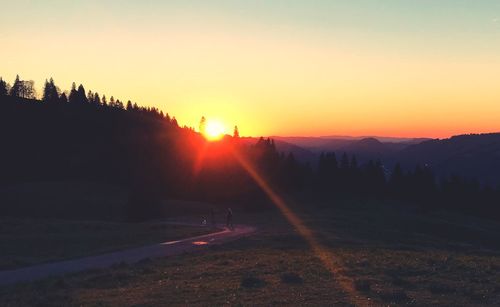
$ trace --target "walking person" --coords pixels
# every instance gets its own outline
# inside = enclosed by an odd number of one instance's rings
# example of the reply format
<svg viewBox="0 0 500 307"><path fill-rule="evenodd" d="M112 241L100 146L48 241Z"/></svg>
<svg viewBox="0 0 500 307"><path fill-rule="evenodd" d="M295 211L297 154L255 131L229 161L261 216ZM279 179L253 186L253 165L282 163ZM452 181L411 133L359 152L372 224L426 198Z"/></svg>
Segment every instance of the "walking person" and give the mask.
<svg viewBox="0 0 500 307"><path fill-rule="evenodd" d="M226 224L227 228L231 229L232 230L234 229L233 220L233 213L231 208L228 208L226 218Z"/></svg>

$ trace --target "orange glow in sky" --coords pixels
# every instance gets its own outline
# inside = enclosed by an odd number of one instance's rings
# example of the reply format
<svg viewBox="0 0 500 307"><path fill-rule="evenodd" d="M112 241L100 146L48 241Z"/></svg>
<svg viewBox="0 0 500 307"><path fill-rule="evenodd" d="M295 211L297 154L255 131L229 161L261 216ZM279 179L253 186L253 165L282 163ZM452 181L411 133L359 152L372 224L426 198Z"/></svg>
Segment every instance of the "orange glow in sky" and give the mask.
<svg viewBox="0 0 500 307"><path fill-rule="evenodd" d="M500 2L495 0L459 1L375 1L363 0L341 1L203 1L199 0L165 1L152 0L143 5L139 1L52 0L48 1L5 1L0 12L0 58L0 76L12 83L16 75L35 81L40 93L45 78L52 77L60 88L70 90L72 82L83 83L86 89L125 101L130 100L144 106L154 106L176 117L180 125L197 127L201 116L218 119L230 128L237 124L242 136L289 136L364 135L422 137L447 137L455 134L500 131Z"/></svg>

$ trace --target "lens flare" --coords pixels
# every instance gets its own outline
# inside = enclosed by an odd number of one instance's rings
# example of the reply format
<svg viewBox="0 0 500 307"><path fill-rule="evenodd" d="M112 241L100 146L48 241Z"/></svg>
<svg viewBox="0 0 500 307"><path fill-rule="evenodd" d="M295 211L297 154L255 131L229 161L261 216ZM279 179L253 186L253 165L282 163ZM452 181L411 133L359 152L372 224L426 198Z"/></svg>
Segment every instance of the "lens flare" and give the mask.
<svg viewBox="0 0 500 307"><path fill-rule="evenodd" d="M266 194L283 215L299 234L302 237L307 241L313 252L321 261L326 268L333 274L338 285L348 294L352 304L356 306L364 306L369 305L367 299L357 293L350 278L342 273L342 261L320 243L315 237L312 230L308 228L300 218L271 187L252 164L246 159L244 155L240 154L237 149L233 149L233 153L236 159L239 163L258 185Z"/></svg>

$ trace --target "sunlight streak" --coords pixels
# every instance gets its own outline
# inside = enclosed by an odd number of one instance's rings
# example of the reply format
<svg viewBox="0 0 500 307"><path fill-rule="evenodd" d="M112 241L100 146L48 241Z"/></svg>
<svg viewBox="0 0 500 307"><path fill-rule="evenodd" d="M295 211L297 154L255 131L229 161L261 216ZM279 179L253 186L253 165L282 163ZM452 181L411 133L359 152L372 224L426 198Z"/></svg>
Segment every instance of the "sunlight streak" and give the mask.
<svg viewBox="0 0 500 307"><path fill-rule="evenodd" d="M301 237L307 241L315 255L319 258L326 268L335 278L335 280L341 287L348 294L354 305L359 306L368 305L367 300L358 294L353 285L352 280L341 272L342 265L340 260L317 240L312 230L306 226L296 213L293 212L286 203L270 186L266 181L258 172L256 168L252 166L251 162L249 161L234 148L233 153L239 163L271 200L273 204L277 207L290 224L294 227Z"/></svg>
<svg viewBox="0 0 500 307"><path fill-rule="evenodd" d="M203 163L205 159L208 148L208 144L206 143L204 143L194 162L193 168L192 172L193 172L194 177L197 177L203 167Z"/></svg>

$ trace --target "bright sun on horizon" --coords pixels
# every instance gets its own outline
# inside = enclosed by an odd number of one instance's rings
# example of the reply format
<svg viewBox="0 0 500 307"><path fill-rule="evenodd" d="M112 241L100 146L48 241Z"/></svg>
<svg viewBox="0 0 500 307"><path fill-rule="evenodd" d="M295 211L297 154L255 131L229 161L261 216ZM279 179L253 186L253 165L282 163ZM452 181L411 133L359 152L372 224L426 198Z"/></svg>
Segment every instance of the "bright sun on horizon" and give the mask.
<svg viewBox="0 0 500 307"><path fill-rule="evenodd" d="M206 138L210 141L220 140L224 135L226 131L225 127L223 123L217 120L212 120L208 119L206 123L205 132L204 134Z"/></svg>

